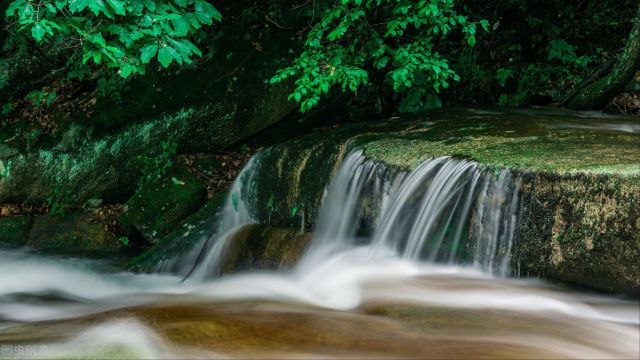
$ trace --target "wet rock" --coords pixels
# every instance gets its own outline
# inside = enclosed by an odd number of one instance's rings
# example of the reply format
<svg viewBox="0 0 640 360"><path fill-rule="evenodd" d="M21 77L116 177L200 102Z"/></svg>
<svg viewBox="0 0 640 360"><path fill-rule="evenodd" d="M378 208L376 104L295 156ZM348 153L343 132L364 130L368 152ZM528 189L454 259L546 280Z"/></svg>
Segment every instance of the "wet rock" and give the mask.
<svg viewBox="0 0 640 360"><path fill-rule="evenodd" d="M155 243L176 228L179 223L202 206L206 198L206 190L197 177L184 168L178 165L172 172L158 180L153 181L145 185L126 202L124 212L119 220L120 224L129 234L132 239L139 233L147 242Z"/></svg>
<svg viewBox="0 0 640 360"><path fill-rule="evenodd" d="M120 242L106 230L102 224L97 224L91 223L89 216L81 213L72 213L62 216L43 215L34 217L32 222L31 229L28 234L26 246L36 250L48 253L56 253L103 256L121 251L124 245Z"/></svg>
<svg viewBox="0 0 640 360"><path fill-rule="evenodd" d="M230 273L249 270L253 271L260 270L281 270L289 268L298 262L308 241L311 237L311 233L301 233L299 228L279 228L256 224L243 227L231 238L222 266L222 273Z"/></svg>
<svg viewBox="0 0 640 360"><path fill-rule="evenodd" d="M588 113L546 110L442 109L421 116L341 128L292 140L269 149L260 163L261 168L253 211L259 221L277 226L294 226L302 221L308 229L314 225L326 186L346 153L355 148L363 149L365 156L397 170L411 170L430 157L448 156L472 159L488 170L511 169L523 182L520 220L512 267L515 273L524 276L537 276L586 286L605 291L632 294L640 294L640 209L640 127L635 119Z"/></svg>
<svg viewBox="0 0 640 360"><path fill-rule="evenodd" d="M222 191L217 193L210 199L197 211L188 217L173 229L173 231L160 240L155 246L129 262L127 268L133 271L140 272L161 272L178 273L185 270L182 266L182 257L188 255L193 251L198 251L197 246L205 240L211 233L218 219L217 214L222 207L226 198L227 191ZM185 271L182 275L186 275Z"/></svg>
<svg viewBox="0 0 640 360"><path fill-rule="evenodd" d="M522 211L518 228L520 233L513 260L513 267L523 276L538 276L612 292L640 294L640 187L640 177L622 178L603 175L584 175L560 176L542 173L522 175L523 183Z"/></svg>

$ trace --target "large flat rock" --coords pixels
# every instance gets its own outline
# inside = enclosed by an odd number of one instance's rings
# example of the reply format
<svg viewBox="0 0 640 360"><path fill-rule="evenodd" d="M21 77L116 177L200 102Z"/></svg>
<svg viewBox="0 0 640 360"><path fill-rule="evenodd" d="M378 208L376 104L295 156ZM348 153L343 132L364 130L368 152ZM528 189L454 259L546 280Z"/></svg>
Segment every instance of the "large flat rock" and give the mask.
<svg viewBox="0 0 640 360"><path fill-rule="evenodd" d="M349 126L300 138L276 146L262 153L260 176L257 186L254 212L259 220L281 226L290 226L292 222L304 221L307 227L313 227L329 181L346 153L355 148L361 148L367 157L385 164L396 171L408 171L430 158L444 156L473 159L484 169L510 169L518 182L521 193L520 209L512 267L518 275L550 278L613 292L640 293L640 287L640 133L640 118L616 117L596 113L547 110L442 109L420 116ZM293 208L306 217L292 219L290 213Z"/></svg>

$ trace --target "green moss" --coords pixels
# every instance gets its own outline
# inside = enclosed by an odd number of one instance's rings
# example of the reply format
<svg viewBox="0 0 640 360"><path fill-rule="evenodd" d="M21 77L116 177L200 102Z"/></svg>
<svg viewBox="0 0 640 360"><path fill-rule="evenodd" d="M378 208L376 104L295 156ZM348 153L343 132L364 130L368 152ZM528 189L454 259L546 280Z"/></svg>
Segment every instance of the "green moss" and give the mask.
<svg viewBox="0 0 640 360"><path fill-rule="evenodd" d="M36 216L33 220L26 244L30 248L47 253L56 253L90 255L104 255L116 253L122 250L123 245L109 233L105 230L102 224L96 224L92 223L89 217L80 213L71 213L63 217L46 215Z"/></svg>
<svg viewBox="0 0 640 360"><path fill-rule="evenodd" d="M273 113L269 119L256 118L250 126L244 123L239 125L223 114L218 113L218 105L213 104L195 108L184 109L175 113L142 123L135 124L113 135L97 136L87 132L81 144L77 144L72 141L66 141L63 146L20 154L12 157L9 162L0 159L0 174L0 202L44 202L52 194L54 189L60 189L69 195L68 201L74 204L81 204L89 198L103 198L109 201L122 201L132 194L137 180L140 176L140 164L136 159L141 156L152 158L162 152L161 142L171 141L176 144L179 152L204 152L221 149L251 135L278 120L282 113ZM258 109L267 113L269 109Z"/></svg>
<svg viewBox="0 0 640 360"><path fill-rule="evenodd" d="M627 131L638 124L630 118L586 118L583 113L560 112L481 112L466 110L447 109L442 111L435 111L421 119L407 122L402 131L380 135L369 135L360 140L368 156L392 165L404 168L413 168L430 157L453 156L473 159L484 165L506 168L553 172L563 174L582 173L632 175L640 174L640 145L637 133Z"/></svg>
<svg viewBox="0 0 640 360"><path fill-rule="evenodd" d="M30 229L31 221L31 217L27 216L14 216L10 217L0 217L0 244L12 246L23 246L27 240L27 235Z"/></svg>
<svg viewBox="0 0 640 360"><path fill-rule="evenodd" d="M608 175L572 175L556 176L544 173L532 174L521 174L523 201L519 227L520 237L514 256L514 267L524 275L537 275L607 291L636 294L640 293L640 220L640 180L636 177L625 177L619 178Z"/></svg>
<svg viewBox="0 0 640 360"><path fill-rule="evenodd" d="M255 197L255 201L248 201L256 205L252 210L256 219L263 223L278 226L290 226L299 227L303 219L308 227L319 211L324 190L338 166L347 149L346 140L351 136L343 131L331 134L316 134L284 143L267 150L260 159L256 187L245 196Z"/></svg>
<svg viewBox="0 0 640 360"><path fill-rule="evenodd" d="M176 167L171 173L158 180L147 184L130 199L125 203L125 210L120 219L121 224L132 236L134 231L138 232L148 241L154 243L171 232L181 221L201 207L206 197L206 190L195 175L182 167Z"/></svg>

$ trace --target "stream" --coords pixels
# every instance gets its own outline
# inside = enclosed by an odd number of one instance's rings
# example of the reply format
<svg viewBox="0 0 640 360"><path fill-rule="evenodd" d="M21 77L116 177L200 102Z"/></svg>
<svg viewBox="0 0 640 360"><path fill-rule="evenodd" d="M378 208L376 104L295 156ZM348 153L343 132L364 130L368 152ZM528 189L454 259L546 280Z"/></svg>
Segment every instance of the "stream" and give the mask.
<svg viewBox="0 0 640 360"><path fill-rule="evenodd" d="M511 255L519 200L518 179L507 171L485 171L473 162L445 157L428 160L411 172L395 171L367 159L359 150L348 153L328 186L314 233L299 262L287 271L252 271L221 276L219 267L236 229L253 223L251 185L259 175L260 153L247 164L232 188L217 225L198 247L162 266L163 271L151 275L114 271L108 262L64 257L43 257L25 250L0 250L0 358L424 358L617 358L640 357L640 313L638 301L580 291L535 279L519 277Z"/></svg>

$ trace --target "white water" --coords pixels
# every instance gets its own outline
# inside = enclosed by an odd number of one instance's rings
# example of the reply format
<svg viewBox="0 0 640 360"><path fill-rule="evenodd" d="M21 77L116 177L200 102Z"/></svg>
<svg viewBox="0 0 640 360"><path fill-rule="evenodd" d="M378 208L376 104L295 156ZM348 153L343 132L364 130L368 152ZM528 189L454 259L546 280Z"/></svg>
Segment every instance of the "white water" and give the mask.
<svg viewBox="0 0 640 360"><path fill-rule="evenodd" d="M484 336L506 342L550 350L562 357L586 357L605 358L638 357L640 313L636 302L557 289L538 281L507 279L518 205L517 181L506 171L496 173L480 170L473 162L444 158L427 161L411 173L396 173L368 160L357 150L347 156L328 188L314 237L299 264L289 272L264 272L239 274L213 279L231 235L240 226L253 222L249 209L259 158L251 160L234 185L224 210L222 219L201 255L192 255L193 262L199 256L198 265L187 282L182 282L183 276L111 273L100 270L100 264L76 259L47 259L17 251L0 251L0 343L4 344L3 331L11 331L17 323L47 324L85 318L117 309L174 304L197 304L203 306L269 301L293 307L310 306L321 311L303 311L311 316L329 317L336 309L356 316L360 307L376 303L409 304L445 310L455 315L457 311L499 312L502 320L529 318L558 327L553 335L532 327L533 334L513 333L506 339L498 329ZM126 357L155 358L231 356L225 353L169 343L153 327L135 318L110 320L68 335L64 341L47 343L49 357L68 357L97 352L104 345L126 349ZM325 357L332 352L318 352L287 352L288 356L304 355ZM479 334L472 339L486 341ZM350 355L362 358L362 352Z"/></svg>
<svg viewBox="0 0 640 360"><path fill-rule="evenodd" d="M510 272L511 249L513 245L518 205L518 192L509 172L505 170L495 174L486 170L480 170L474 162L443 157L426 161L409 173L392 174L381 165L365 158L361 151L354 151L346 157L343 164L329 186L311 245L298 267L298 273L317 266L324 262L329 254L339 252L363 242L367 244L367 261L392 254L414 264L429 263L468 264L490 274L505 276ZM360 229L365 206L379 208L371 236L364 238L355 236ZM472 230L464 232L470 225Z"/></svg>

